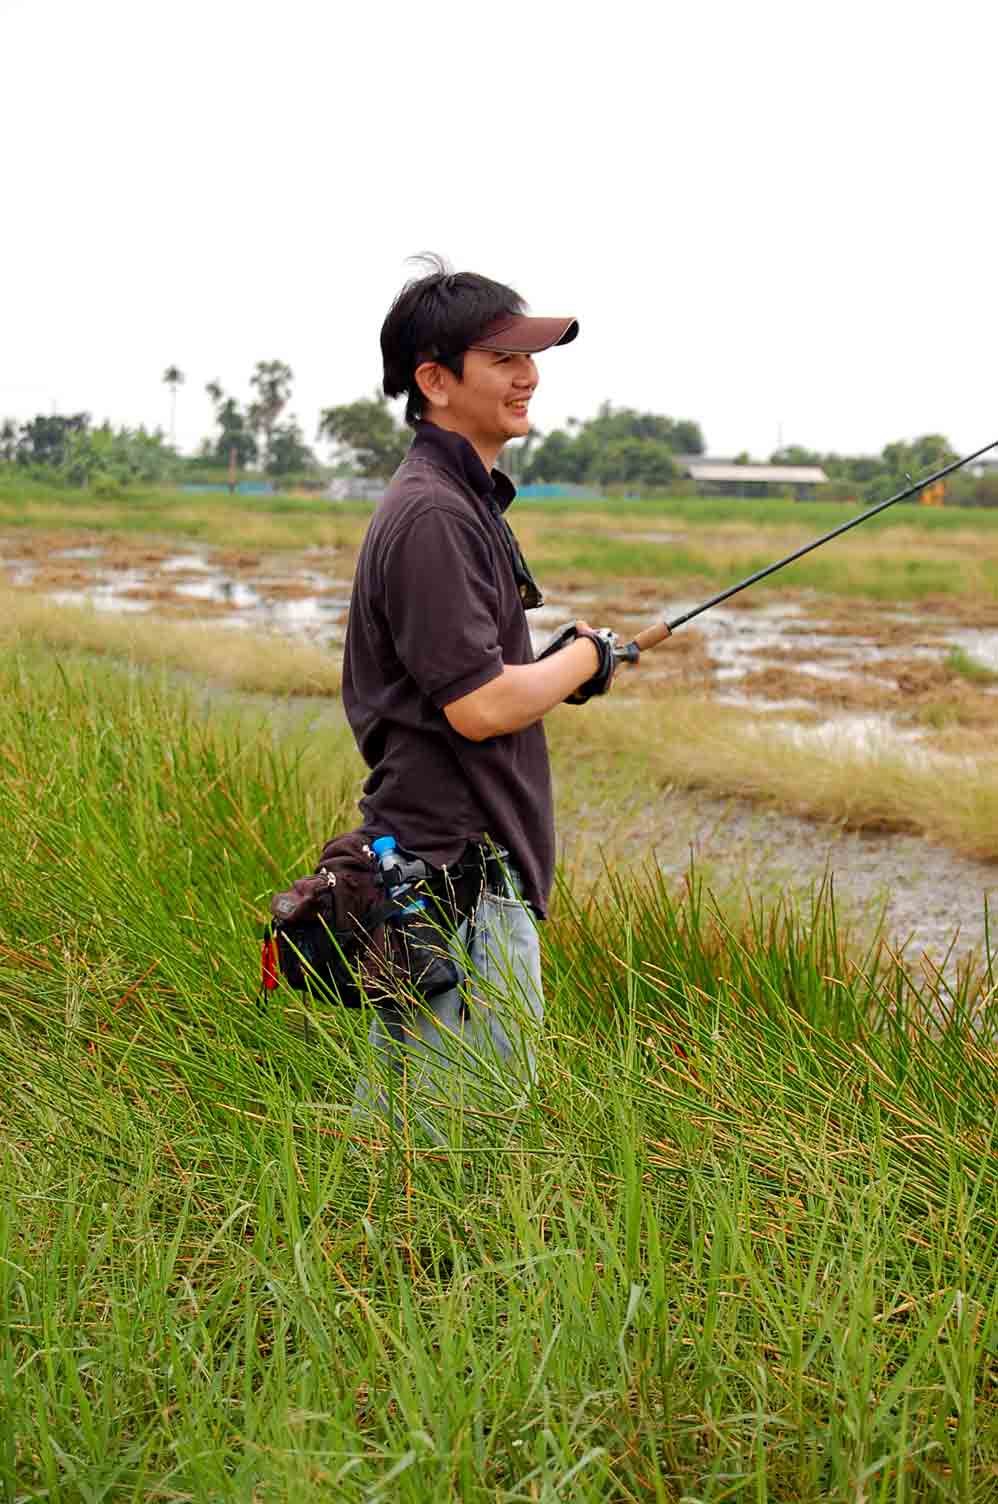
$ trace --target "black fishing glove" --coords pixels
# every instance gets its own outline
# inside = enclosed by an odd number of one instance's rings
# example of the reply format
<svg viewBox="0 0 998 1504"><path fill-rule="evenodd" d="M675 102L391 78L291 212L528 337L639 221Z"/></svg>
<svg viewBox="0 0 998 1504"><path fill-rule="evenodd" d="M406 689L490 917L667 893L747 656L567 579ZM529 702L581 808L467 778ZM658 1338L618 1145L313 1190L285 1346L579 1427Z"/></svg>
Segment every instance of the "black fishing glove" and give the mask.
<svg viewBox="0 0 998 1504"><path fill-rule="evenodd" d="M564 703L579 705L584 703L594 696L607 693L612 683L616 662L614 655L616 636L610 629L604 628L580 633L573 622L557 630L539 655L537 661L548 657L564 648L580 636L584 636L594 643L599 654L599 664L595 673L567 697Z"/></svg>

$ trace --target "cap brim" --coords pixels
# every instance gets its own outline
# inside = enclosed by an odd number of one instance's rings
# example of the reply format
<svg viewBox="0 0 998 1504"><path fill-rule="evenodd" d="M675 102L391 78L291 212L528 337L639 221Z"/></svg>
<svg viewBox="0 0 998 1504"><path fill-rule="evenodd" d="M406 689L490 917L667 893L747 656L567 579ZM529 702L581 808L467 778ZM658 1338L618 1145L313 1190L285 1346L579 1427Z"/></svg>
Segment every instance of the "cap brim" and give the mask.
<svg viewBox="0 0 998 1504"><path fill-rule="evenodd" d="M578 321L573 318L547 318L524 316L518 316L490 326L482 336L475 340L472 348L499 351L505 353L534 353L559 345L565 345L575 339L579 331Z"/></svg>

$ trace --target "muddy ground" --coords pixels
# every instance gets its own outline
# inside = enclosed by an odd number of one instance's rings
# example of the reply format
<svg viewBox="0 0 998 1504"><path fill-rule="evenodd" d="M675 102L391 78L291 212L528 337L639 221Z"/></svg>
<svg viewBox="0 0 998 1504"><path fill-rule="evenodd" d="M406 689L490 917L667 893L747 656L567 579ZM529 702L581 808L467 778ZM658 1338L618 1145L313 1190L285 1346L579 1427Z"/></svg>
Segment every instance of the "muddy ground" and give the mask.
<svg viewBox="0 0 998 1504"><path fill-rule="evenodd" d="M665 680L733 701L819 712L864 711L934 729L943 717L971 727L998 721L998 604L931 598L914 609L871 608L868 603L796 593L789 587L777 595L758 589L740 595L682 627L665 647L644 657L640 674L628 678L629 693L651 693ZM342 643L354 560L351 550L313 549L301 554L265 554L244 549L179 546L175 542L101 535L33 532L0 536L0 580L62 603L89 602L101 610L142 613L285 633L335 647ZM625 637L663 615L675 618L698 602L664 598L662 587L644 580L616 582L603 588L550 581L544 606L530 615L538 645L562 622L580 615L598 625L610 624ZM965 673L955 672L950 660L955 649L963 651Z"/></svg>
<svg viewBox="0 0 998 1504"><path fill-rule="evenodd" d="M964 752L993 745L998 723L998 605L934 598L904 609L796 592L789 588L779 592L749 591L686 625L626 679L626 693L651 697L667 684L754 709L790 729L816 725L852 744L873 734L892 743L944 751L956 736ZM924 951L940 959L958 928L960 951L983 946L983 895L998 889L998 869L960 858L911 835L847 833L739 803L674 792L667 811L650 807L638 836L671 872L684 871L692 852L723 888L743 877L752 887L788 887L800 895L834 869L840 902L864 925L885 905L888 934L915 956ZM284 634L338 649L343 637L354 559L349 549L312 549L296 555L98 534L33 532L0 536L0 582L65 603L89 602L100 610L146 614ZM684 615L697 600L665 600L661 587L644 580L597 586L548 580L545 605L530 618L538 646L562 622L578 617L617 629L625 638L657 618Z"/></svg>
<svg viewBox="0 0 998 1504"><path fill-rule="evenodd" d="M811 896L831 876L839 925L848 930L855 949L861 952L882 922L884 939L915 973L936 981L940 967L951 984L960 966L983 966L987 959L985 905L990 909L990 950L998 977L998 865L969 860L915 835L881 831L850 831L826 822L812 822L777 810L761 809L740 799L717 799L701 792L671 788L665 801L647 805L631 822L627 842L630 851L644 853L679 886L693 871L727 909L790 894L806 914ZM584 863L584 875L594 875L594 858Z"/></svg>

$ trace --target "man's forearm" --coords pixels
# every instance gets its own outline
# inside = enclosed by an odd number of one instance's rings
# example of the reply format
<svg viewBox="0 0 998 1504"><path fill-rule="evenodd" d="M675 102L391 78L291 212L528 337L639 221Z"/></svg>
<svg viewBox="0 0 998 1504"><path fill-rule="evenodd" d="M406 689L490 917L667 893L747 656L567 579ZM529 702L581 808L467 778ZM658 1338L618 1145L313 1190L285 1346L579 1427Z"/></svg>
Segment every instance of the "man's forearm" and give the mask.
<svg viewBox="0 0 998 1504"><path fill-rule="evenodd" d="M445 707L444 713L450 724L464 737L477 741L522 730L540 719L594 674L599 666L599 652L590 638L581 637L550 657L531 664L504 666L502 673L487 684Z"/></svg>

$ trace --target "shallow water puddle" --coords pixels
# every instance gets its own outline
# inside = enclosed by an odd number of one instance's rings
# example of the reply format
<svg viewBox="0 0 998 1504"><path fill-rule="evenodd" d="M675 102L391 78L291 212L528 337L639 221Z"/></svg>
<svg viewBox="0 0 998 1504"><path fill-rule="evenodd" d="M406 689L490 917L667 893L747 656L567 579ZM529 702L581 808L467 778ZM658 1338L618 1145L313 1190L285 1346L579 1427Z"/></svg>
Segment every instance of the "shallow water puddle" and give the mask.
<svg viewBox="0 0 998 1504"><path fill-rule="evenodd" d="M201 554L178 554L170 557L163 561L160 568L163 573L171 574L181 572L208 572L214 568Z"/></svg>
<svg viewBox="0 0 998 1504"><path fill-rule="evenodd" d="M128 595L128 587L102 585L86 591L62 590L47 593L47 598L57 605L80 606L89 605L100 612L141 613L151 610L153 602Z"/></svg>
<svg viewBox="0 0 998 1504"><path fill-rule="evenodd" d="M994 672L998 672L998 632L959 628L949 633L949 641L954 646L963 648L974 661Z"/></svg>
<svg viewBox="0 0 998 1504"><path fill-rule="evenodd" d="M821 630L829 624L807 614L804 604L795 601L770 603L750 610L718 605L677 630L702 632L724 700L729 686L766 666L791 667L798 673L829 679L867 675L876 664L896 661L898 657L941 663L953 645L962 646L976 661L998 670L998 633L991 629L974 629L937 619L927 623L910 612L883 610L877 617L893 636L899 626L912 629L899 641L876 642L864 633ZM673 619L695 608L696 602L674 602L668 606L668 616Z"/></svg>
<svg viewBox="0 0 998 1504"><path fill-rule="evenodd" d="M94 560L102 557L104 550L100 545L75 547L54 551L51 556L53 559L76 560Z"/></svg>
<svg viewBox="0 0 998 1504"><path fill-rule="evenodd" d="M185 550L148 562L146 554L140 568L114 562L113 552L99 544L51 551L45 562L0 557L0 579L20 587L38 582L46 598L59 605L90 606L102 612L165 615L199 623L274 632L332 646L341 642L352 583L314 568L294 568L284 573L271 561L258 573L255 561L228 569L212 557L212 550Z"/></svg>
<svg viewBox="0 0 998 1504"><path fill-rule="evenodd" d="M202 581L177 583L174 590L178 596L197 600L212 601L228 604L238 609L255 609L262 604L261 597L258 592L240 581L219 575Z"/></svg>

